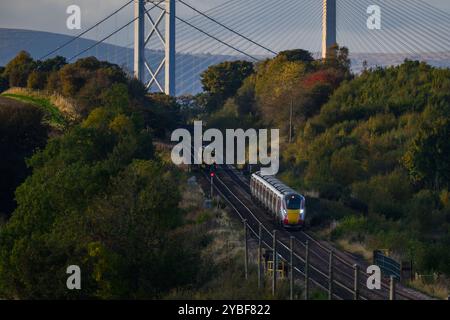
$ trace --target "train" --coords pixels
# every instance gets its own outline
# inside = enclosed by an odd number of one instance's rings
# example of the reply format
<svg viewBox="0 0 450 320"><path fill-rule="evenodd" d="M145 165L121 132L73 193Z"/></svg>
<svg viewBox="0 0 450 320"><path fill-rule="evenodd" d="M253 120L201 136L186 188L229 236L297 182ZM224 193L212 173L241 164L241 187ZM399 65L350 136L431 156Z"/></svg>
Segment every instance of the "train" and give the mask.
<svg viewBox="0 0 450 320"><path fill-rule="evenodd" d="M305 207L305 197L283 183L273 176L262 175L260 171L251 174L250 187L252 197L258 201L261 205L265 207L274 218L276 223L288 229L300 229L305 227L306 208Z"/></svg>

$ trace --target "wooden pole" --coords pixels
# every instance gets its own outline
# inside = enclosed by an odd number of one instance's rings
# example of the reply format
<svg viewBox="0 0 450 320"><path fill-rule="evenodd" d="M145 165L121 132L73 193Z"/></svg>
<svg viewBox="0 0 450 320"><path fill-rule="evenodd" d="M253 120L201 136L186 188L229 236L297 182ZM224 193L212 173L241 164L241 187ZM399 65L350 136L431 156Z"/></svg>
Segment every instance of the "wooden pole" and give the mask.
<svg viewBox="0 0 450 320"><path fill-rule="evenodd" d="M355 264L354 265L354 300L359 300L359 265Z"/></svg>
<svg viewBox="0 0 450 320"><path fill-rule="evenodd" d="M289 271L290 289L290 300L293 300L293 293L294 279L294 275L293 270L294 272L293 263L293 244L294 238L292 235L290 238L290 267Z"/></svg>
<svg viewBox="0 0 450 320"><path fill-rule="evenodd" d="M396 281L395 277L391 275L390 278L390 290L389 299L391 300L395 300L396 298Z"/></svg>

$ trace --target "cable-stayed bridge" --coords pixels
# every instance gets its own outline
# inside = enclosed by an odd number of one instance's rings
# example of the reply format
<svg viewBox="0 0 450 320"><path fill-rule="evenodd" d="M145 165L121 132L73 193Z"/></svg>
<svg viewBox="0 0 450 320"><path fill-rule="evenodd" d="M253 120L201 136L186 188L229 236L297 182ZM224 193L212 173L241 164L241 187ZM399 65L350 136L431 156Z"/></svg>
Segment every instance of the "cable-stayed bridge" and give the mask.
<svg viewBox="0 0 450 320"><path fill-rule="evenodd" d="M425 0L377 0L376 4L380 10L380 29L372 29L367 26L373 12L367 9L374 5L374 0L283 0L279 1L265 0L224 0L218 5L206 11L199 10L193 0L125 0L121 6L111 9L111 13L78 35L59 44L38 58L48 58L65 52L68 59L72 62L81 57L91 56L106 57L110 61L123 66L146 84L150 90L174 94L197 93L200 87L199 73L210 65L225 60L241 59L256 61L271 57L283 50L298 48L309 50L318 59L323 56L324 47L333 42L349 48L354 71L358 71L365 60L369 67L401 63L405 58L423 60L438 66L450 66L450 14L431 5ZM23 43L21 48L27 51L27 43ZM82 38L95 39L86 43ZM110 28L113 20L114 28Z"/></svg>

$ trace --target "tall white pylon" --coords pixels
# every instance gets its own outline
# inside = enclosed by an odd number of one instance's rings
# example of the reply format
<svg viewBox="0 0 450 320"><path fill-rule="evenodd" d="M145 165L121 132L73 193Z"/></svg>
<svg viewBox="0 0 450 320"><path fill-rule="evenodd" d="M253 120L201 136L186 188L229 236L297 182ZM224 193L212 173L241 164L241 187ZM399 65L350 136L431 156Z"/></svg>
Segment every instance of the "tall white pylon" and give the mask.
<svg viewBox="0 0 450 320"><path fill-rule="evenodd" d="M337 43L336 36L336 0L323 0L323 6L322 29L322 57L324 60L327 56L328 49Z"/></svg>
<svg viewBox="0 0 450 320"><path fill-rule="evenodd" d="M134 54L134 76L138 79L145 83L147 89L154 87L168 95L175 96L175 4L175 0L135 0L135 7ZM146 46L152 38L159 38L165 51L164 58L160 61L154 70L146 60L145 53ZM163 20L165 20L165 35L163 36L159 28ZM164 71L164 86L161 85L159 76ZM150 79L145 82L146 74L150 74ZM146 21L150 26L146 29ZM158 13L155 18L154 12Z"/></svg>

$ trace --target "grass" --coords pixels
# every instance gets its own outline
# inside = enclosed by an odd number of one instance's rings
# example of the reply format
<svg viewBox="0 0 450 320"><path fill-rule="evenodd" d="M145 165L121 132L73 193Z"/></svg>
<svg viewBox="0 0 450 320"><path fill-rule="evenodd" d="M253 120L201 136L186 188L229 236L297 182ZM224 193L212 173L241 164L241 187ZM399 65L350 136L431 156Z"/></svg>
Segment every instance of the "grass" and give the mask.
<svg viewBox="0 0 450 320"><path fill-rule="evenodd" d="M421 292L436 298L442 299L446 300L450 293L449 285L446 281L442 280L430 281L426 281L420 278L416 278L415 280L408 282L408 286L409 286Z"/></svg>
<svg viewBox="0 0 450 320"><path fill-rule="evenodd" d="M49 124L49 125L58 129L63 129L67 126L68 122L58 108L50 102L50 99L44 98L39 98L31 96L17 94L7 93L3 93L2 96L38 106L43 110L45 114L44 119L45 123Z"/></svg>
<svg viewBox="0 0 450 320"><path fill-rule="evenodd" d="M215 207L206 210L203 206L205 198L204 193L198 184L192 184L183 186L182 197L180 207L185 213L185 218L195 230L203 234L207 234L210 240L202 252L203 259L209 263L203 273L211 274L198 287L185 289L177 289L168 294L164 299L219 299L244 300L255 299L259 300L288 299L289 295L289 284L287 280L279 280L276 297L271 294L271 279L267 276L264 281L264 288L258 290L257 277L257 242L250 239L248 243L249 263L249 277L245 280L244 269L244 250L243 225L226 210ZM303 281L296 279L294 289L295 299L303 299ZM311 299L323 299L324 295L311 290Z"/></svg>
<svg viewBox="0 0 450 320"><path fill-rule="evenodd" d="M372 261L373 253L373 251L368 249L367 248L363 243L357 242L353 242L347 239L340 239L336 242L338 247L338 248L364 258L364 260L369 262Z"/></svg>

